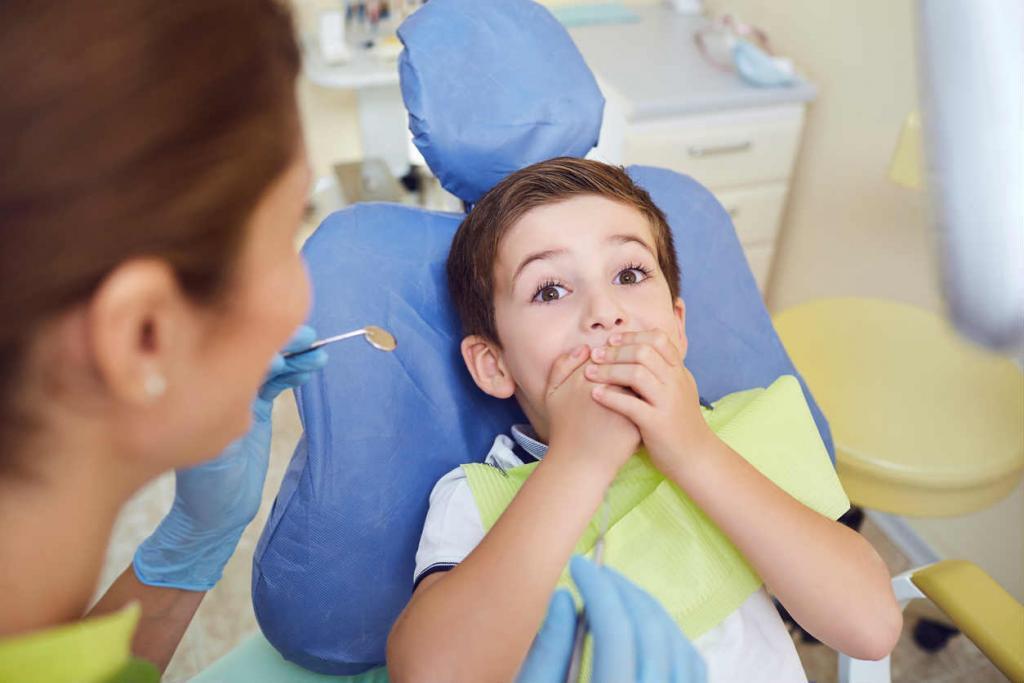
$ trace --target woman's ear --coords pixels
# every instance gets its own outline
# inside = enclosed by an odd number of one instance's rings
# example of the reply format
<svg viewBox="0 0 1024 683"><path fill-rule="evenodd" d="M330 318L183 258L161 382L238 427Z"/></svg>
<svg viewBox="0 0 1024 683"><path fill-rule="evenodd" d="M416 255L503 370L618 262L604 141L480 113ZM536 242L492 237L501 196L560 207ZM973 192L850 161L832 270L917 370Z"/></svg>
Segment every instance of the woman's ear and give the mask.
<svg viewBox="0 0 1024 683"><path fill-rule="evenodd" d="M172 338L182 336L188 306L187 301L170 266L158 259L136 259L122 264L105 277L88 305L86 332L94 363L101 381L114 397L131 403L142 404L155 402L167 392L176 363L171 356L175 348Z"/></svg>
<svg viewBox="0 0 1024 683"><path fill-rule="evenodd" d="M471 335L464 338L460 346L463 359L472 377L479 388L489 395L502 399L507 399L514 395L516 387L515 382L504 363L502 352L497 344L478 335Z"/></svg>
<svg viewBox="0 0 1024 683"><path fill-rule="evenodd" d="M684 301L681 297L677 297L673 305L674 314L676 318L677 329L679 340L681 354L685 359L688 349L688 341L686 333L686 309Z"/></svg>

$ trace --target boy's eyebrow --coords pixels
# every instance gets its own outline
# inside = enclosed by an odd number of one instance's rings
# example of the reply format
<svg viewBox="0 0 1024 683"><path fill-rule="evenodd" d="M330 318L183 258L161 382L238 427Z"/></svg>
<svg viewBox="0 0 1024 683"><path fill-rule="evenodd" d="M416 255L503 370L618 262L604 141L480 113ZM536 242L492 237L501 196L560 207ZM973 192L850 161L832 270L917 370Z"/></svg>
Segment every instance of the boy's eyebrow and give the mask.
<svg viewBox="0 0 1024 683"><path fill-rule="evenodd" d="M513 285L518 277L525 268L534 261L543 260L567 253L567 249L563 248L558 249L551 249L533 253L528 255L520 264L517 268L513 276L512 281Z"/></svg>
<svg viewBox="0 0 1024 683"><path fill-rule="evenodd" d="M650 252L652 256L656 258L656 255L654 251L644 240L637 236L628 234L617 234L609 237L607 241L621 244L625 244L633 242L638 244Z"/></svg>
<svg viewBox="0 0 1024 683"><path fill-rule="evenodd" d="M517 268L513 276L512 281L513 285L518 277L524 269L534 261L544 260L565 254L568 250L564 248L546 250L529 254L520 264ZM617 234L609 237L607 241L620 244L635 243L639 245L649 252L652 256L656 258L654 250L641 238L635 235L627 234Z"/></svg>

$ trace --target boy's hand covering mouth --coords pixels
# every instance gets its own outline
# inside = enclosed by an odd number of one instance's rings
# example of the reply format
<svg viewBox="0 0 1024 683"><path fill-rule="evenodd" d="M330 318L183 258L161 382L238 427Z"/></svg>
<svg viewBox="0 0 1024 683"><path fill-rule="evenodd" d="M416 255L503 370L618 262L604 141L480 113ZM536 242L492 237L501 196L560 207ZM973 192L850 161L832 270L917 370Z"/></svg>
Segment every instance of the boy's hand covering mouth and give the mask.
<svg viewBox="0 0 1024 683"><path fill-rule="evenodd" d="M598 385L592 392L595 401L629 420L636 425L655 465L664 472L684 466L689 453L698 452L703 442L713 435L700 410L696 382L684 363L683 355L665 332L658 330L612 334L607 346L591 350L590 358L593 362L584 367L586 378Z"/></svg>
<svg viewBox="0 0 1024 683"><path fill-rule="evenodd" d="M545 402L550 431L549 440L552 451L583 460L590 466L600 464L607 465L613 477L621 466L640 446L640 434L636 425L625 417L597 403L591 394L596 385L586 377L585 368L590 364L590 347L583 345L557 358L549 374Z"/></svg>

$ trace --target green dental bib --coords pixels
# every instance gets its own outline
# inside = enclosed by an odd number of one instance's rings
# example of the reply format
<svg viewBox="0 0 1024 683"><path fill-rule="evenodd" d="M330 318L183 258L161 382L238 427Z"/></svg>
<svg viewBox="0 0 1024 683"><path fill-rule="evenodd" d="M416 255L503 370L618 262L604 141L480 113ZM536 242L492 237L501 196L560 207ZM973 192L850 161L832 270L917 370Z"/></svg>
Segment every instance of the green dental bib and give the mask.
<svg viewBox="0 0 1024 683"><path fill-rule="evenodd" d="M690 639L695 639L721 622L761 586L762 581L719 528L675 485L654 468L643 449L624 465L607 494L610 513L604 555L606 564L619 571L657 598ZM777 485L805 505L835 520L850 507L795 377L784 375L767 388L732 393L714 404L714 410L704 410L705 419L716 435ZM489 531L539 462L504 471L485 464L463 465L485 529ZM576 553L588 553L593 547L603 512L599 510L574 548ZM567 570L560 577L559 586L573 589Z"/></svg>

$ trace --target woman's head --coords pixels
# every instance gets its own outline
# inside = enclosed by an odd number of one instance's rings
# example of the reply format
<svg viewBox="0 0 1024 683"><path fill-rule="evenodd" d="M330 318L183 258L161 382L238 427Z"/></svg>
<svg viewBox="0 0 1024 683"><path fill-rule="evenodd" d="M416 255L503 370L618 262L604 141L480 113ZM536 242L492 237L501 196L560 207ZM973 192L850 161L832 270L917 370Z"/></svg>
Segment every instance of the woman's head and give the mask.
<svg viewBox="0 0 1024 683"><path fill-rule="evenodd" d="M274 0L208 0L76 2L5 0L0 6L0 24L11 28L0 45L0 79L6 91L0 99L0 214L3 218L0 258L0 444L8 454L23 438L52 427L47 421L113 426L112 445L168 466L211 455L246 427L248 403L274 350L284 343L306 313L309 287L293 244L309 184L293 89L300 59L288 12Z"/></svg>

